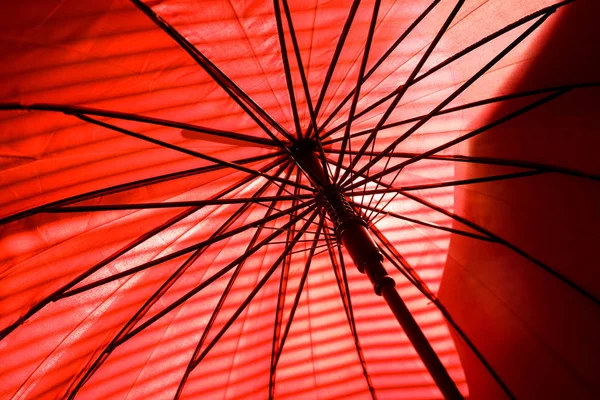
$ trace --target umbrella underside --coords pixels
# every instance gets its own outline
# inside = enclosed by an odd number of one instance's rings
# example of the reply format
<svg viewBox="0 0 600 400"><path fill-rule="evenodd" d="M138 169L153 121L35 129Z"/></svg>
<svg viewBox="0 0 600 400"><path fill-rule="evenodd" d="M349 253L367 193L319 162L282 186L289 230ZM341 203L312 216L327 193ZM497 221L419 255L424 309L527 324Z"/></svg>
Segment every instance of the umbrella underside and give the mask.
<svg viewBox="0 0 600 400"><path fill-rule="evenodd" d="M471 386L465 360L474 359L501 396L516 397L497 356L488 357L463 320L455 317L441 289L449 266L468 262L450 250L457 242L484 258L489 246L519 258L586 304L598 307L598 292L568 270L558 268L514 241L511 231L494 231L483 214L464 206L467 196L487 196L502 203L502 193L491 196L494 187L514 182L539 182L550 174L596 186L599 172L570 162L553 163L541 157L501 157L477 141L567 96L598 87L591 81L519 87L569 2L444 1L339 0L145 1L82 2L45 0L8 5L1 22L0 48L11 56L0 68L0 170L0 358L0 398L357 398L424 399L469 397ZM385 301L404 307L413 327L425 340L418 346L406 325L400 326ZM386 268L373 273L370 262ZM588 385L590 376L576 377Z"/></svg>

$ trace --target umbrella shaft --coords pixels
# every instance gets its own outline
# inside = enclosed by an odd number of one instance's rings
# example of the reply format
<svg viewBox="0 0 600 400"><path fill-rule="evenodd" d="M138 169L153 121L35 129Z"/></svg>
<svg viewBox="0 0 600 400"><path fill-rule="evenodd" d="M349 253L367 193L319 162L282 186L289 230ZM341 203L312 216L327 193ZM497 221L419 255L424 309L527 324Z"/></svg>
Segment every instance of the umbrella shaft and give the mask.
<svg viewBox="0 0 600 400"><path fill-rule="evenodd" d="M392 285L386 285L381 288L382 295L398 321L423 362L440 390L446 399L463 399L463 398L457 387L426 338L410 312Z"/></svg>
<svg viewBox="0 0 600 400"><path fill-rule="evenodd" d="M383 258L367 229L360 221L352 220L347 220L340 233L340 240L349 253L359 271L366 274L372 283L376 294L383 296L385 300L428 370L440 390L446 399L462 399L463 397L415 320L396 290L394 279L388 275L383 265Z"/></svg>
<svg viewBox="0 0 600 400"><path fill-rule="evenodd" d="M355 211L346 198L336 185L328 185L327 172L322 167L316 156L314 149L304 144L292 149L299 167L308 173L315 186L321 193L322 204L335 225L336 234L350 255L360 272L366 274L372 283L376 293L384 298L440 390L446 399L464 399L445 368L396 290L394 279L388 275L383 265L383 257L376 244L368 231L367 224Z"/></svg>

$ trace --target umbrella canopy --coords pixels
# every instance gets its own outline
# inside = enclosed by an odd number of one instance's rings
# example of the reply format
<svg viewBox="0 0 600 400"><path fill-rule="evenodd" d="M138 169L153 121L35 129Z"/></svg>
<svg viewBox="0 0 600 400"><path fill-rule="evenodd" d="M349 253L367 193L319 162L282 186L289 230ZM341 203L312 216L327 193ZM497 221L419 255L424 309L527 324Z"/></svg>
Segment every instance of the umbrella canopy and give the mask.
<svg viewBox="0 0 600 400"><path fill-rule="evenodd" d="M8 3L1 17L0 46L4 55L0 70L0 219L0 398L354 398L429 399L447 396L438 374L446 374L460 395L475 398L593 398L597 391L600 320L600 289L594 251L600 204L597 121L593 118L598 99L598 27L592 22L600 7L592 2L469 0L404 1L378 0L128 1L94 2L40 0ZM405 319L398 317L398 304L405 304L433 350L434 367ZM371 266L382 262L386 270L377 276ZM393 281L400 298L389 301ZM359 241L349 231L370 232Z"/></svg>

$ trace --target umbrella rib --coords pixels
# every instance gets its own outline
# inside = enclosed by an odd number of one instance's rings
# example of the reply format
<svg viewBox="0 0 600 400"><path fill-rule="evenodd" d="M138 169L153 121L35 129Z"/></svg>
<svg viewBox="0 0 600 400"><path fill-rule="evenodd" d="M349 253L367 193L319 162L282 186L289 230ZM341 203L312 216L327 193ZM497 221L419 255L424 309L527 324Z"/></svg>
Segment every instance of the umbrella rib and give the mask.
<svg viewBox="0 0 600 400"><path fill-rule="evenodd" d="M72 400L77 393L83 386L102 365L116 347L116 343L125 335L129 333L133 328L146 314L149 310L169 289L206 250L208 246L195 251L161 286L129 320L112 340L102 353L87 370L83 377L79 381L68 397ZM250 206L250 204L246 204L231 215L210 237L216 236L222 233L236 221ZM265 191L272 182L267 182L255 193L258 195ZM280 169L280 171L288 167L284 164ZM272 204L276 204L275 200Z"/></svg>
<svg viewBox="0 0 600 400"><path fill-rule="evenodd" d="M409 165L455 145L511 120L540 106L549 102L572 89L566 88L557 91L504 116L464 135L443 144L425 152L419 154L407 160L385 170L370 176L364 177L363 180L350 185L356 187L361 186L366 181L373 181L381 179L385 175L392 173ZM358 173L354 175L362 175Z"/></svg>
<svg viewBox="0 0 600 400"><path fill-rule="evenodd" d="M75 116L83 120L103 127L107 129L119 132L128 136L134 137L163 147L217 164L254 175L260 176L270 180L288 184L294 186L295 183L278 177L269 175L237 164L200 153L200 152L188 149L138 133L101 121L92 118L81 114L75 114ZM308 186L302 185L302 188L314 193L314 189Z"/></svg>
<svg viewBox="0 0 600 400"><path fill-rule="evenodd" d="M312 205L315 201L309 201L289 209L272 215L266 218L262 218L258 220L213 238L202 241L169 254L113 275L60 294L60 298L72 296L130 275L163 263L196 250L233 236L248 229L255 228L263 224L274 220L288 214L296 209L300 209Z"/></svg>
<svg viewBox="0 0 600 400"><path fill-rule="evenodd" d="M248 258L271 240L278 236L290 226L294 224L292 223L287 223L281 227L279 231L274 232L251 249L201 283L181 297L167 306L161 311L133 330L116 342L115 346L119 346L150 326L167 314L178 307L231 270L244 260ZM294 219L293 223L305 216L314 210L314 206L303 211ZM305 223L308 225L309 221Z"/></svg>
<svg viewBox="0 0 600 400"><path fill-rule="evenodd" d="M285 294L287 290L287 284L289 277L289 268L291 263L293 246L290 248L290 244L294 238L294 235L291 230L296 226L292 226L290 230L287 231L286 238L286 246L287 254L283 262L283 265L281 273L277 301L275 322L274 325L269 378L269 399L273 399L275 392L275 377L276 373L275 362L275 356L278 350L277 347L279 344L279 338L281 334L281 326L283 315L283 309L285 302ZM296 182L299 183L300 175L296 174ZM295 234L306 234L302 230ZM294 240L296 245L299 241L299 237ZM294 214L290 214L290 221L293 215Z"/></svg>
<svg viewBox="0 0 600 400"><path fill-rule="evenodd" d="M327 227L323 228L325 229L329 229L332 233L323 233L323 235L327 235L331 237L335 237L335 234L333 234L333 228ZM305 233L309 233L313 234L317 233L315 231L307 230L306 229ZM269 229L274 230L272 229L277 229L279 228L271 227L266 227L266 226L262 228L265 229ZM297 232L298 230L291 229L291 231ZM302 241L303 240L299 241L302 242Z"/></svg>
<svg viewBox="0 0 600 400"><path fill-rule="evenodd" d="M514 400L515 397L510 390L491 365L466 334L454 320L450 314L440 301L414 271L407 262L381 232L375 228L374 232L377 239L381 244L380 249L385 257L399 271L426 297L437 307L447 321L461 337L469 347L509 398L509 399Z"/></svg>
<svg viewBox="0 0 600 400"><path fill-rule="evenodd" d="M399 191L400 194L447 216L479 232L492 238L498 243L503 245L528 260L581 294L598 305L600 305L600 300L590 293L557 271L551 268L517 246L493 233L479 225L469 220L454 213L448 211L443 208L404 191Z"/></svg>
<svg viewBox="0 0 600 400"><path fill-rule="evenodd" d="M201 167L152 177L133 181L96 190L69 197L16 213L0 219L0 225L8 223L37 214L48 208L55 208L91 199L102 196L118 193L124 191L159 183L166 182L185 177L198 175L204 173L217 171L225 168L224 166L216 165L214 166ZM236 160L235 164L245 164L264 160L275 157L281 156L282 152L255 157Z"/></svg>
<svg viewBox="0 0 600 400"><path fill-rule="evenodd" d="M333 247L339 246L337 244L330 246L326 244L321 244L315 247L318 248L326 248L322 250L323 252L330 248L335 248ZM290 253L291 254L304 253L310 250L308 249L298 249L300 250L295 250ZM320 254L318 253L320 252L316 253L314 254ZM324 239L320 240L323 241Z"/></svg>
<svg viewBox="0 0 600 400"><path fill-rule="evenodd" d="M162 296L187 270L203 253L207 248L197 250L185 260L182 264L161 286L144 304L128 322L124 326L87 370L70 393L68 398L72 400L89 379L90 379L105 362L116 347L118 340L128 333L135 325Z"/></svg>
<svg viewBox="0 0 600 400"><path fill-rule="evenodd" d="M293 24L288 2L287 0L282 0L283 8L285 13L292 42L297 65L298 65L300 75L304 93L305 98L307 102L311 123L316 127L316 118L315 111L313 107L312 100L310 93L302 59L296 34ZM302 134L300 138L302 138Z"/></svg>
<svg viewBox="0 0 600 400"><path fill-rule="evenodd" d="M185 51L193 58L195 62L203 68L213 79L272 139L278 145L285 151L286 147L250 109L254 110L259 115L281 134L293 143L294 139L277 122L228 77L197 48L185 38L173 27L148 6L139 0L131 0L134 5L150 18L153 22L175 41Z"/></svg>
<svg viewBox="0 0 600 400"><path fill-rule="evenodd" d="M376 400L377 398L373 384L367 369L366 363L359 339L352 307L351 297L343 259L342 251L340 247L337 248L338 252L339 262L336 258L334 250L332 246L328 247L329 255L336 280L344 308L350 330L352 334L356 352L360 362L364 377L369 389L372 399ZM329 239L326 238L328 243L329 245Z"/></svg>
<svg viewBox="0 0 600 400"><path fill-rule="evenodd" d="M354 169L371 143L375 141L378 132L392 113L397 105L400 101L427 60L460 10L464 3L464 0L459 0L446 19L418 63L412 71L406 82L399 87L399 91L395 96L393 100L372 131L360 149L358 155L350 162L350 166L345 172L340 181L341 185L348 179L350 171ZM368 171L374 163L370 160L363 169ZM350 124L350 119L347 123Z"/></svg>
<svg viewBox="0 0 600 400"><path fill-rule="evenodd" d="M1 110L13 110L59 112L68 115L87 115L91 116L112 118L127 121L140 122L158 126L181 129L223 138L246 142L249 144L279 148L271 140L267 139L239 133L200 126L193 124L174 121L165 119L155 118L138 114L121 112L110 110L64 104L46 103L38 103L27 105L16 103L3 103Z"/></svg>
<svg viewBox="0 0 600 400"><path fill-rule="evenodd" d="M12 324L0 331L0 340L25 322L45 306L51 302L59 300L64 293L94 273L139 245L157 234L168 228L202 208L200 207L193 207L180 213L148 232L142 235L119 250L118 250L78 276L74 279L31 307L25 314ZM239 186L236 184L220 192L215 197L225 195ZM263 169L267 170L276 166L280 165L282 161L275 161ZM256 177L246 177L238 183L250 183Z"/></svg>
<svg viewBox="0 0 600 400"><path fill-rule="evenodd" d="M2 339L25 322L44 307L51 302L59 300L64 292L66 292L72 287L95 272L150 238L196 211L196 209L192 208L181 213L172 218L150 231L144 234L92 267L76 278L47 297L37 303L24 315L12 324L0 332L0 339Z"/></svg>
<svg viewBox="0 0 600 400"><path fill-rule="evenodd" d="M503 35L515 29L528 22L549 12L552 12L565 5L575 0L567 0L551 6L546 7L524 17L500 29L456 53L428 70L414 79L411 85L414 85L429 76L455 61L465 56L478 48ZM355 119L359 118L395 96L403 88L400 87L373 103L355 116ZM340 124L328 131L324 137L328 137L342 128L349 122L347 121ZM320 129L322 129L331 121L332 116L327 120ZM350 95L348 95L340 106L347 102ZM336 109L332 115L339 110ZM385 129L385 125L381 129Z"/></svg>
<svg viewBox="0 0 600 400"><path fill-rule="evenodd" d="M441 0L434 0L412 23L403 33L388 49L383 55L371 68L359 81L358 84L342 101L330 114L323 124L319 127L318 132L321 133L326 126L330 123L337 113L341 111L342 107L348 102L359 88L359 85L364 84L367 80L381 65L412 31L427 15ZM328 132L322 137L324 138L329 137L333 132ZM352 119L348 119L347 123L351 123Z"/></svg>
<svg viewBox="0 0 600 400"><path fill-rule="evenodd" d="M341 246L339 244L335 244L332 246L317 246L320 247L326 247L326 248L315 253L315 256L329 251L332 247L333 248Z"/></svg>
<svg viewBox="0 0 600 400"><path fill-rule="evenodd" d="M373 207L377 209L380 205L381 202L385 196L391 189L393 183L396 179L402 170L400 168L392 179L392 184L387 185L382 189L383 193L377 201ZM381 208L381 209L385 209L391 201L393 201L397 194L396 192ZM371 224L374 220L370 217L374 214L370 213L366 218ZM364 186L363 193L368 191L367 186L368 182L365 180ZM377 181L374 191L377 191L381 183L380 181ZM384 170L388 169L388 164L391 158L388 158L385 165ZM371 196L369 201L368 206L371 206L372 201L375 196ZM370 170L367 170L367 177L368 175ZM363 202L361 197L361 207ZM352 193L357 193L353 191Z"/></svg>
<svg viewBox="0 0 600 400"><path fill-rule="evenodd" d="M293 116L294 125L298 139L299 141L302 135L301 130L294 90L287 50L286 42L284 34L280 8L279 4L279 0L273 0L274 9L274 13L276 21L277 30L285 76L288 93Z"/></svg>
<svg viewBox="0 0 600 400"><path fill-rule="evenodd" d="M592 82L590 83L584 83L549 87L533 90L513 93L506 95L497 96L449 108L442 110L435 114L435 117L480 106L508 100L556 91L563 89L570 89L594 87L600 86L600 82ZM381 130L387 129L418 121L426 117L427 113L418 116L390 123L382 126ZM367 135L373 130L371 128L351 134L351 138ZM334 143L339 142L344 138L339 137L333 138L323 142L324 145L330 145ZM340 150L328 148L324 151L327 153L338 153ZM370 153L364 152L368 155Z"/></svg>
<svg viewBox="0 0 600 400"><path fill-rule="evenodd" d="M413 83L417 75L445 33L463 5L465 1L459 0L436 35L434 39L429 45L423 56L420 59L416 67L412 70L410 75L406 82L401 87L394 99L361 148L355 160L350 162L350 167L345 172L345 177L342 178L342 182L356 165L367 149L370 141L371 143L371 152L373 152L376 140L377 134L398 104L408 89ZM390 159L388 158L383 170L387 169ZM374 197L370 197L368 205L369 207ZM367 169L366 175L369 175L371 167ZM373 160L369 155L369 162L367 165ZM361 206L363 203L364 198L361 198ZM351 121L349 120L346 126L350 125ZM363 187L366 190L367 181ZM401 170L399 170L396 175L395 179ZM376 182L376 188L380 185Z"/></svg>
<svg viewBox="0 0 600 400"><path fill-rule="evenodd" d="M582 171L574 170L557 166L532 162L488 157L484 157L457 155L430 155L421 159L479 164L513 167L531 169L535 169L547 173L556 173L594 180L600 180L600 176L586 173ZM408 159L419 156L422 153L399 152L388 153L388 157ZM339 150L330 149L325 151L328 153L338 154Z"/></svg>
<svg viewBox="0 0 600 400"><path fill-rule="evenodd" d="M544 174L544 171L536 170L528 170L519 172L481 177L468 179L440 182L430 184L414 185L397 188L393 187L394 182L397 177L397 174L394 178L391 183L381 190L376 189L371 191L369 190L362 193L373 192L368 194L381 193L382 195L375 205L376 209L387 193L391 192L395 192L393 196L380 208L384 209L398 196L398 189L405 191L409 191L433 189L448 187L454 187L472 184L493 182L503 180L508 180L534 176Z"/></svg>
<svg viewBox="0 0 600 400"><path fill-rule="evenodd" d="M310 199L315 197L313 195L301 194L293 196L272 196L244 198L217 199L211 200L177 201L163 202L141 203L117 204L108 204L84 206L72 206L53 208L47 208L42 211L44 213L61 213L106 211L117 210L150 209L189 207L220 205L242 204L247 203L262 203L274 201L289 201L301 199Z"/></svg>
<svg viewBox="0 0 600 400"><path fill-rule="evenodd" d="M319 95L315 109L315 115L318 119L319 112L325 97L326 92L331 80L340 55L357 11L360 4L360 0L354 0L344 25L333 55L331 62L329 66L322 86ZM312 130L316 131L318 127L310 125L307 131L307 137L311 137L311 132Z"/></svg>
<svg viewBox="0 0 600 400"><path fill-rule="evenodd" d="M293 46L294 52L298 66L305 97L308 105L311 124L316 126L316 116L312 106L312 102L310 95L299 48L287 0L282 0L284 11L287 19ZM289 61L286 53L284 57L284 65L286 68L286 81L289 74L288 90L290 91L290 98L292 101L292 107L294 114L294 119L298 118L297 106L295 100L290 70ZM274 0L275 9L275 13L277 20L278 31L282 50L282 55L285 48L285 38L283 32L282 22L279 7L279 0ZM325 159L325 155L319 137L316 141L321 159L323 170L327 170ZM298 140L302 140L302 131L298 120L296 125ZM329 184L329 175L325 174L326 183ZM318 179L314 182L318 183Z"/></svg>
<svg viewBox="0 0 600 400"><path fill-rule="evenodd" d="M449 96L435 107L429 114L414 125L405 133L395 140L364 166L360 170L361 173L369 168L395 149L398 145L426 123L447 105L469 87L513 49L545 22L552 12L548 12L541 17L524 32L515 39L504 49L475 74L468 80L464 83Z"/></svg>
<svg viewBox="0 0 600 400"><path fill-rule="evenodd" d="M274 362L274 369L278 364L287 338L302 294L303 289L307 279L313 257L315 254L315 250L318 246L319 237L323 230L325 224L325 220L323 214L321 214L319 225L313 239L305 265L294 300L290 312L281 340Z"/></svg>
<svg viewBox="0 0 600 400"><path fill-rule="evenodd" d="M429 184L414 185L404 186L399 188L393 187L391 182L387 187L382 189L368 190L358 193L363 195L368 194L385 194L399 190L410 191L432 189L446 187L451 187L471 184L480 183L484 183L502 180L507 180L538 175L546 173L545 171L534 169L532 170L522 171L518 172L488 176L473 178L449 181L438 182Z"/></svg>
<svg viewBox="0 0 600 400"><path fill-rule="evenodd" d="M198 366L198 365L234 322L264 285L275 271L295 244L295 240L299 239L303 234L302 229L301 232L297 233L289 244L278 258L244 301L237 309L232 316L195 361L192 366L192 370ZM304 213L312 212L312 214L304 225L303 229L307 227L313 221L317 214L315 207L304 211ZM299 220L295 219L293 222L289 223L290 226L296 223Z"/></svg>
<svg viewBox="0 0 600 400"><path fill-rule="evenodd" d="M191 372L192 364L198 355L215 321L225 301L231 290L236 279L240 272L245 260L242 260L234 271L217 304L214 309L212 314L194 351L189 361L184 374L181 379L174 399L178 400L182 393L186 382ZM260 235L264 227L260 226L251 239L246 249L247 252L254 246ZM265 216L269 216L273 212L276 202L273 202L265 214ZM293 169L294 168L290 168L287 174L288 179ZM281 193L284 189L280 187L277 192Z"/></svg>
<svg viewBox="0 0 600 400"><path fill-rule="evenodd" d="M351 125L356 109L360 95L360 91L372 42L377 21L377 18L380 6L380 0L376 0L374 5L371 19L367 35L367 38L357 77L357 82L356 86L350 107L348 118L348 123L345 130L342 142L341 151L337 163L333 180L337 182L341 168L343 159L345 155L346 146L348 143L350 137ZM350 155L350 161L352 165L352 160ZM318 132L317 133L316 137L319 137Z"/></svg>
<svg viewBox="0 0 600 400"><path fill-rule="evenodd" d="M298 240L297 243L312 243L313 240L309 239L300 239L302 240ZM269 244L271 245L278 244L286 244L289 242L281 240L283 241L273 241ZM315 231L310 231L306 230L308 231L304 231L304 233L309 233L314 235ZM299 230L290 229L289 232L299 232ZM304 249L297 251L308 251L308 249ZM326 239L321 239L321 241L324 241Z"/></svg>
<svg viewBox="0 0 600 400"><path fill-rule="evenodd" d="M418 219L409 217L389 211L385 211L381 209L374 207L369 207L363 206L361 207L376 214L386 216L390 216L398 219L417 224L460 235L467 237L490 242L495 242L495 240L489 237L454 228L442 226L431 222L425 221ZM351 203L355 208L360 207L360 205L352 201ZM368 222L370 226L374 226L372 219Z"/></svg>

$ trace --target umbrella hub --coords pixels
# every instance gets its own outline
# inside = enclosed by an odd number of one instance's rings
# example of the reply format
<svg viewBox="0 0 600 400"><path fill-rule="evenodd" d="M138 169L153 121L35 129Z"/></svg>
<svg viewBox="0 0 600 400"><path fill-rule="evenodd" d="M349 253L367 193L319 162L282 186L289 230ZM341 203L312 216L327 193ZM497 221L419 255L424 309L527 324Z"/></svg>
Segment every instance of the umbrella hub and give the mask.
<svg viewBox="0 0 600 400"><path fill-rule="evenodd" d="M316 153L317 149L317 145L314 140L304 139L304 140L295 142L294 146L289 148L293 158L296 163L308 176L315 188L319 189L327 185L330 179L325 175L329 173L323 169L322 164L319 160Z"/></svg>
<svg viewBox="0 0 600 400"><path fill-rule="evenodd" d="M383 265L383 256L368 230L368 225L364 219L359 215L356 212L349 202L346 196L341 192L337 186L331 185L321 190L321 204L333 222L336 234L339 241L346 249L360 272L366 274L372 283L375 291L378 295L381 295L381 290L383 286L395 287L395 282L387 273Z"/></svg>
<svg viewBox="0 0 600 400"><path fill-rule="evenodd" d="M354 208L340 187L334 183L330 183L332 180L322 162L317 155L317 148L316 143L306 140L296 144L290 151L295 162L309 177L314 186L318 191L318 200L333 222L336 234L339 241L346 249L359 271L367 275L373 285L375 293L383 297L417 351L438 386L446 399L462 399L462 396L435 352L432 348L407 307L396 291L394 279L388 275L383 265L383 256L369 232L369 227L365 220Z"/></svg>
<svg viewBox="0 0 600 400"><path fill-rule="evenodd" d="M376 293L380 295L383 286L395 287L395 282L387 273L383 265L383 256L368 230L368 224L354 209L346 196L338 185L329 183L332 179L327 176L328 172L323 169L322 164L317 155L317 144L313 141L306 140L296 144L291 150L297 164L311 179L315 188L319 190L318 200L333 222L338 240L347 250L355 264L361 273L366 273L373 285Z"/></svg>

